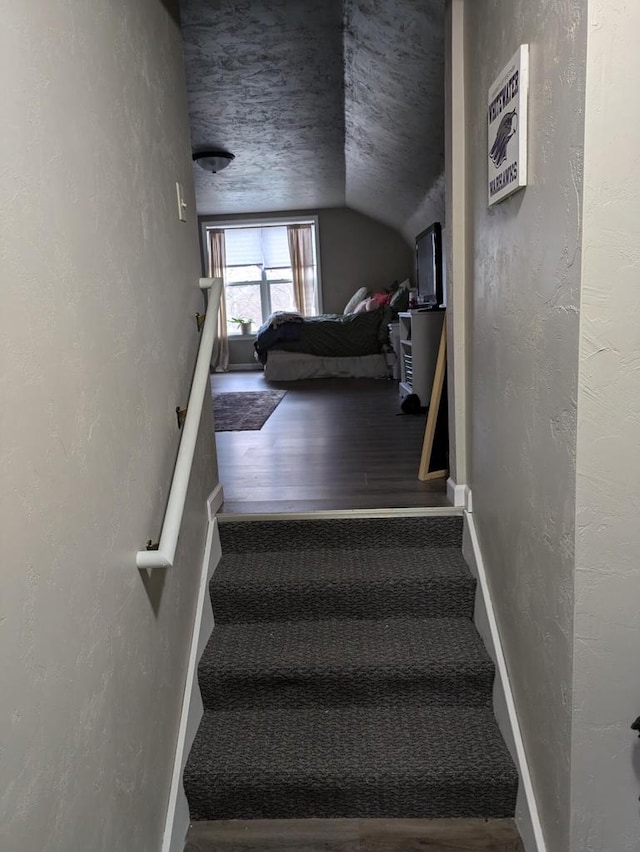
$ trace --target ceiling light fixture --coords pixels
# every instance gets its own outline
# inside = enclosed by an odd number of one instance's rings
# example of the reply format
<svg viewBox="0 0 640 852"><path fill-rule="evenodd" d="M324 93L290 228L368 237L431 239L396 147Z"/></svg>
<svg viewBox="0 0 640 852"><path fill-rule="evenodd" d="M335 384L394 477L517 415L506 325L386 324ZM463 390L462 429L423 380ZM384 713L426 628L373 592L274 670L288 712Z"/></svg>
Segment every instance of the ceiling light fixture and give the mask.
<svg viewBox="0 0 640 852"><path fill-rule="evenodd" d="M193 161L198 163L204 170L215 173L219 172L228 166L235 158L233 154L225 151L217 150L205 150L192 154Z"/></svg>

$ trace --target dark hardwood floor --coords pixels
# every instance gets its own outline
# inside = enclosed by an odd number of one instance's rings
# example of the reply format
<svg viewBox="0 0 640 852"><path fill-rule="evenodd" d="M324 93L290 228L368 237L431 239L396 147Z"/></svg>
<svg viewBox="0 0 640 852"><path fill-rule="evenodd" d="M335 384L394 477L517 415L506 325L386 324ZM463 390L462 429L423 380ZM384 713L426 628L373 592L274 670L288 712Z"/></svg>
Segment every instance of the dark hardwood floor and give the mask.
<svg viewBox="0 0 640 852"><path fill-rule="evenodd" d="M503 852L525 852L513 820L448 819L434 820L337 819L327 820L310 819L306 820L258 820L205 822L193 824L189 832L185 852L286 852L405 852Z"/></svg>
<svg viewBox="0 0 640 852"><path fill-rule="evenodd" d="M417 477L426 416L400 415L397 383L383 380L325 379L283 383L268 383L260 371L217 374L211 377L214 392L262 390L276 387L285 390L287 394L260 431L218 432L216 438L221 480L225 497L221 515L306 512L315 511L447 508L446 481L420 482Z"/></svg>

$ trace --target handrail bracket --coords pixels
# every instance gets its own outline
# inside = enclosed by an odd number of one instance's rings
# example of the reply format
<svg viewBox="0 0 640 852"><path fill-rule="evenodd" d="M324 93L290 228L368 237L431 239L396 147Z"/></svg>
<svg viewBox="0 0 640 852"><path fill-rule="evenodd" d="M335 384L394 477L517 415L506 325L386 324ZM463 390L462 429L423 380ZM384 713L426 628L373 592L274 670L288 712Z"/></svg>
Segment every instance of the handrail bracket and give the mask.
<svg viewBox="0 0 640 852"><path fill-rule="evenodd" d="M178 429L182 429L187 415L188 407L182 408L178 406L176 408L176 413L177 419Z"/></svg>

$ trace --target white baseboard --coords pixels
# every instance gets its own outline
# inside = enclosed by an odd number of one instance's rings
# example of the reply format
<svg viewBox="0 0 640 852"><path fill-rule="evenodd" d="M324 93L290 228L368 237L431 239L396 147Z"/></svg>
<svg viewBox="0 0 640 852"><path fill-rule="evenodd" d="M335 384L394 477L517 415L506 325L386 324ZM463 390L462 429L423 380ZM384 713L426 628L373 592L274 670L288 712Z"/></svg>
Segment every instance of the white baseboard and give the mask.
<svg viewBox="0 0 640 852"><path fill-rule="evenodd" d="M463 484L458 484L450 477L449 477L446 484L447 493L447 497L454 507L465 507L465 490L466 486Z"/></svg>
<svg viewBox="0 0 640 852"><path fill-rule="evenodd" d="M447 497L454 507L462 507L472 512L471 503L471 490L466 484L457 484L450 476L446 486L447 490Z"/></svg>
<svg viewBox="0 0 640 852"><path fill-rule="evenodd" d="M209 496L207 502L208 520L212 521L221 507L224 501L224 495L222 483L218 483Z"/></svg>
<svg viewBox="0 0 640 852"><path fill-rule="evenodd" d="M546 852L546 846L519 724L514 700L485 568L481 553L473 514L465 512L463 539L463 555L477 583L474 619L476 627L496 667L493 696L494 710L499 727L516 766L520 779L515 818L526 852Z"/></svg>
<svg viewBox="0 0 640 852"><path fill-rule="evenodd" d="M187 671L173 770L161 852L183 852L190 819L189 809L183 786L183 771L203 714L203 706L197 678L197 665L212 632L214 623L209 590L209 582L222 554L217 520L215 513L210 516L201 573Z"/></svg>

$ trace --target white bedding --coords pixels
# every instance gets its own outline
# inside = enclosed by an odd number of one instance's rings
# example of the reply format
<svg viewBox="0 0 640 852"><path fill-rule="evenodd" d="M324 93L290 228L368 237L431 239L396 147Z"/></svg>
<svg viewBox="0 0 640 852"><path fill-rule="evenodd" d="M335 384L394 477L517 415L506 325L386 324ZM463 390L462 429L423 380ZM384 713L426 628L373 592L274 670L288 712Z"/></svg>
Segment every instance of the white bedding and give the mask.
<svg viewBox="0 0 640 852"><path fill-rule="evenodd" d="M278 350L270 350L264 369L265 379L275 381L292 381L305 379L335 377L358 378L392 378L395 356L393 352L354 357L328 357L289 352Z"/></svg>

